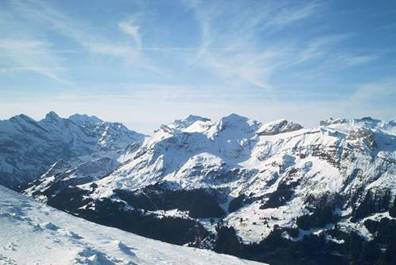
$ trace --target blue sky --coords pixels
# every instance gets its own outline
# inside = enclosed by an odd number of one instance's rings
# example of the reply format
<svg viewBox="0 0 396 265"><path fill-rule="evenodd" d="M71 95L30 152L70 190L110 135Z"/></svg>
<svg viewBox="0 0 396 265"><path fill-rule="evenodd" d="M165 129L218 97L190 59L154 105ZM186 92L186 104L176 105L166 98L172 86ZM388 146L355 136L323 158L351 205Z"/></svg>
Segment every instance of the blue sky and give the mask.
<svg viewBox="0 0 396 265"><path fill-rule="evenodd" d="M161 125L191 113L216 119L233 112L263 121L285 118L310 126L318 125L319 120L331 117L351 117L372 116L384 119L396 119L396 1L296 1L232 0L227 1L171 0L167 1L101 0L91 1L69 0L0 0L0 120L21 113L25 113L38 119L51 109L64 116L77 112L97 115L107 120L121 121L133 129L149 132Z"/></svg>

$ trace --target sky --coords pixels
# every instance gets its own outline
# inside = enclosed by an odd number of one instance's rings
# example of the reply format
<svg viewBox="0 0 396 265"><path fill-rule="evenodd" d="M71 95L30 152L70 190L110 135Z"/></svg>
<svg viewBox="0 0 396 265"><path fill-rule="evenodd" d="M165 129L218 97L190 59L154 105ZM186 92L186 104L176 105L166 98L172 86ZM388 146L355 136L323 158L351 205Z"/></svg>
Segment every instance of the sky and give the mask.
<svg viewBox="0 0 396 265"><path fill-rule="evenodd" d="M70 0L0 0L0 120L22 113L39 120L51 110L65 117L75 113L95 115L105 120L122 122L132 129L147 133L151 132L162 124L194 114L216 119L231 113L236 113L264 122L284 118L298 122L308 127L317 126L320 120L335 117L349 118L370 116L387 120L396 119L396 1L389 0L377 1L366 0L352 1L337 0L331 1L201 0L98 0L92 1Z"/></svg>

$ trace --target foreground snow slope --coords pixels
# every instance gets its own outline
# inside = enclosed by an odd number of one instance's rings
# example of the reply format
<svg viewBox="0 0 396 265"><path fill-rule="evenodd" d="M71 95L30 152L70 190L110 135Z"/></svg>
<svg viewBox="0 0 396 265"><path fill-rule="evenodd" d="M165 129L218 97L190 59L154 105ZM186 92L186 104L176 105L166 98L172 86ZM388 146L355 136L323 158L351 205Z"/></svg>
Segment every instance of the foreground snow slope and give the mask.
<svg viewBox="0 0 396 265"><path fill-rule="evenodd" d="M210 251L178 246L148 239L113 228L101 226L67 214L32 200L0 186L0 264L134 264L259 264L254 262L246 261L233 257L214 253Z"/></svg>

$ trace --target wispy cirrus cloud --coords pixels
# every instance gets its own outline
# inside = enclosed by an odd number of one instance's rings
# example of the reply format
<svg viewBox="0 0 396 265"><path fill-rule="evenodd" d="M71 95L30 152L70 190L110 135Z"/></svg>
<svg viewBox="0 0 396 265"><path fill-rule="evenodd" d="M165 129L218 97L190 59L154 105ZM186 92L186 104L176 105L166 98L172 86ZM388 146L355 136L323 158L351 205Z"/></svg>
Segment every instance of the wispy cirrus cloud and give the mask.
<svg viewBox="0 0 396 265"><path fill-rule="evenodd" d="M375 60L379 58L379 56L372 54L341 54L335 57L337 64L342 65L351 66L355 66L368 63Z"/></svg>
<svg viewBox="0 0 396 265"><path fill-rule="evenodd" d="M306 4L292 7L287 7L271 3L258 6L251 5L250 8L241 9L236 6L232 8L222 8L218 6L203 7L201 1L185 1L188 7L192 8L194 11L201 30L201 43L197 52L197 56L194 63L208 68L216 73L229 83L234 84L236 80L244 82L253 86L263 88L267 90L273 90L270 81L272 73L288 60L295 60L294 55L290 57L290 51L295 47L268 45L257 45L260 32L281 30L289 25L302 21L314 15L316 10L320 8L319 4L315 2L310 2ZM227 13L229 9L238 14Z"/></svg>
<svg viewBox="0 0 396 265"><path fill-rule="evenodd" d="M143 47L142 40L139 31L139 26L135 23L134 19L128 19L130 20L121 21L118 25L121 30L125 33L131 36L134 43L138 49L142 49Z"/></svg>
<svg viewBox="0 0 396 265"><path fill-rule="evenodd" d="M378 82L373 82L361 85L356 88L350 97L350 103L352 102L357 105L362 104L369 102L373 102L377 103L379 101L385 102L384 99L386 99L387 103L391 103L388 105L393 105L396 99L396 79L388 79Z"/></svg>
<svg viewBox="0 0 396 265"><path fill-rule="evenodd" d="M328 35L317 37L311 39L306 42L299 53L299 58L297 62L300 63L315 59L322 56L327 53L331 50L333 46L338 44L344 40L349 38L351 36L347 34L331 34L333 35Z"/></svg>
<svg viewBox="0 0 396 265"><path fill-rule="evenodd" d="M317 18L324 12L325 7L322 2L312 1L303 3L285 2L252 2L245 8L238 7L238 2L209 5L198 0L190 1L185 0L186 5L194 11L201 30L201 42L194 63L209 69L231 85L242 82L242 85L263 88L266 92L275 95L278 88L272 81L273 76L282 72L290 72L290 66L297 75L310 74L300 64L310 63L318 66L310 68L309 72L320 70L326 72L326 69L333 70L335 65L344 68L368 63L378 58L375 54L361 52L357 53L352 51L339 49L343 43L353 37L354 33L328 33L319 31L314 34L295 36L285 41L282 33L289 28L305 25L306 21ZM280 37L284 40L279 42Z"/></svg>
<svg viewBox="0 0 396 265"><path fill-rule="evenodd" d="M346 51L338 50L335 48L342 46L342 43L347 40L352 38L354 34L334 34L330 35L322 36L309 40L302 48L295 63L298 64L308 62L314 60L321 60L323 66L337 66L341 68L349 67L368 63L378 58L378 55L371 53L362 53L351 51ZM323 70L323 67L320 68Z"/></svg>
<svg viewBox="0 0 396 265"><path fill-rule="evenodd" d="M271 13L275 13L269 17L266 24L273 26L283 26L298 22L314 15L321 9L321 3L312 1L304 4L291 7L284 7L286 6L275 8Z"/></svg>
<svg viewBox="0 0 396 265"><path fill-rule="evenodd" d="M0 70L4 73L9 72L15 72L24 71L33 72L63 84L70 85L73 83L64 77L64 72L65 70L59 57L52 49L51 45L45 41L32 39L4 39L0 39L0 57L3 62L0 66Z"/></svg>
<svg viewBox="0 0 396 265"><path fill-rule="evenodd" d="M139 32L139 27L132 19L126 20L121 20L118 24L119 32L132 37L133 42L125 41L117 41L100 34L96 32L94 27L66 15L62 12L54 7L42 1L30 0L23 1L15 0L13 3L16 11L24 16L45 26L48 30L55 29L57 34L61 34L68 38L72 39L77 44L90 53L114 57L118 59L143 70L157 72L161 72L142 52L143 44Z"/></svg>
<svg viewBox="0 0 396 265"><path fill-rule="evenodd" d="M321 2L313 1L298 3L268 1L249 2L239 1L227 2L215 1L210 3L197 0L186 0L182 1L194 12L199 27L201 40L197 47L180 47L176 46L164 47L159 43L151 43L147 46L143 43L142 30L147 25L139 24L134 14L129 14L126 19L121 16L113 26L120 38L109 37L99 31L92 25L86 21L69 16L54 6L38 0L13 0L12 5L21 18L33 21L42 26L47 31L53 31L71 40L89 54L111 57L142 71L147 71L167 76L171 73L177 74L181 68L186 67L197 69L206 69L208 75L217 77L220 83L227 85L252 86L274 92L275 87L271 80L274 73L278 73L287 67L323 58L322 62L329 63L337 61L345 66L353 66L369 62L376 57L369 54L338 53L331 59L325 57L340 43L348 38L348 34L324 34L279 42L276 32L281 32L290 27L301 25L321 12L324 7ZM174 56L170 59L179 63L170 67L162 62L159 58L170 51ZM157 57L147 56L151 52L155 52ZM141 14L146 14L149 10L140 10Z"/></svg>

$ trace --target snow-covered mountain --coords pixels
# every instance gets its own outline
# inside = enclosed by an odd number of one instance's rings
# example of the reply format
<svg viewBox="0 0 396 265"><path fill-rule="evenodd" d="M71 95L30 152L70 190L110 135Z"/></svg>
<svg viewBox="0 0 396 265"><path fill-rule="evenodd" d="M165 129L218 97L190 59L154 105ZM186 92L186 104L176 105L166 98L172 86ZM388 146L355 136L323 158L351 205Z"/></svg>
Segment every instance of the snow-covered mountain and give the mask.
<svg viewBox="0 0 396 265"><path fill-rule="evenodd" d="M299 124L284 120L262 123L232 114L217 121L192 115L168 125L163 125L140 145L133 145L117 158L119 163L114 170L103 161L85 160L75 163L55 164L24 192L53 206L92 221L176 244L187 244L275 264L396 264L396 256L396 121L388 122L367 118L349 120L343 119L332 119L321 122L317 128L305 129ZM93 179L78 181L88 175Z"/></svg>
<svg viewBox="0 0 396 265"><path fill-rule="evenodd" d="M60 117L54 112L49 112L42 120L36 121L25 115L19 115L7 120L0 121L0 184L10 187L15 188L35 179L47 171L50 165L60 160L67 160L77 157L94 155L94 159L100 156L111 159L130 145L140 144L144 139L144 135L131 131L121 124L117 123L104 122L97 117L77 114L73 115L66 119ZM110 162L101 161L111 168ZM93 158L87 158L89 161Z"/></svg>
<svg viewBox="0 0 396 265"><path fill-rule="evenodd" d="M75 217L32 200L5 188L0 186L0 264L15 265L27 265L34 264L41 265L58 264L93 264L101 265L122 264L156 265L158 264L177 265L181 264L196 265L216 264L237 265L260 264L255 262L242 260L235 257L219 254L210 251L173 245L145 238L116 229L102 226Z"/></svg>

